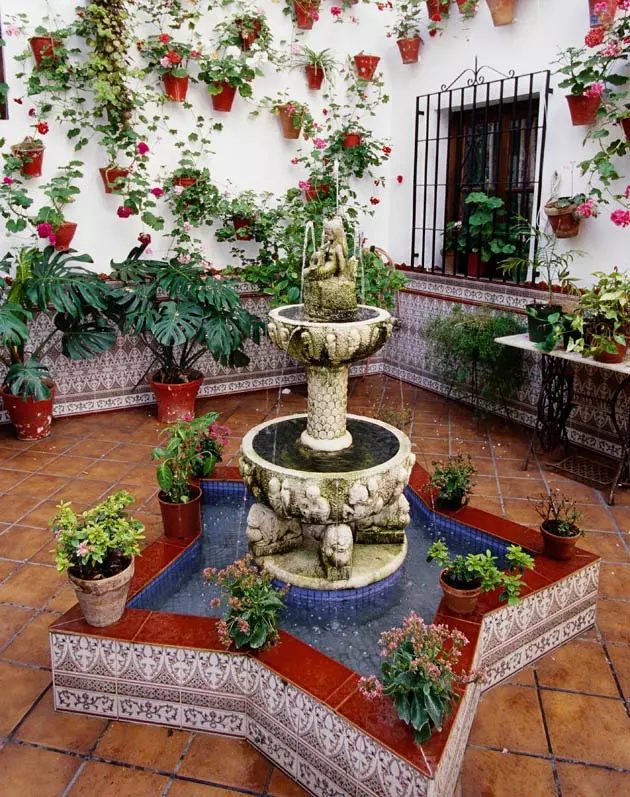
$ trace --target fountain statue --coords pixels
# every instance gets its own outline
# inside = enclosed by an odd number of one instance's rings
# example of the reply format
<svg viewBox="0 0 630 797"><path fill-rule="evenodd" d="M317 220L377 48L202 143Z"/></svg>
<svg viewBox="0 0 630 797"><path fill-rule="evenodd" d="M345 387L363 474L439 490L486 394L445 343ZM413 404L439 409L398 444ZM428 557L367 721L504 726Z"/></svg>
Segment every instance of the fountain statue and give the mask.
<svg viewBox="0 0 630 797"><path fill-rule="evenodd" d="M396 428L377 420L347 414L348 373L351 363L379 351L392 334L393 319L385 309L357 304L357 258L350 256L342 217L338 215L324 221L322 242L303 269L303 304L280 307L269 312L268 333L274 345L307 366L308 413L273 419L250 430L243 439L240 468L244 481L258 502L250 510L247 527L250 550L259 563L284 582L312 589L356 588L379 581L394 573L403 563L407 548L405 529L410 520L410 507L404 494L415 459L408 438Z"/></svg>

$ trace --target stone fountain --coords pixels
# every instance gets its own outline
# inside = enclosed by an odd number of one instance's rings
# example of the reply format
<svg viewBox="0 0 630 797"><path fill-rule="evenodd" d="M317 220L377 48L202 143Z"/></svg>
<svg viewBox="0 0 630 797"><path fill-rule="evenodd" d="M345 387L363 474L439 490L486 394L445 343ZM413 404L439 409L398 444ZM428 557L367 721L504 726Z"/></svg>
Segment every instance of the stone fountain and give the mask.
<svg viewBox="0 0 630 797"><path fill-rule="evenodd" d="M247 532L250 549L257 561L280 580L303 588L331 590L362 587L391 576L403 564L407 549L405 529L410 520L410 507L404 494L415 459L408 438L397 429L378 420L347 414L348 373L351 363L377 353L390 337L394 321L388 311L357 303L357 259L349 255L343 219L338 215L324 222L322 244L303 271L303 304L284 306L269 312L268 333L275 346L307 366L309 412L271 420L250 430L243 439L240 469L245 483L258 502L252 506L248 517Z"/></svg>

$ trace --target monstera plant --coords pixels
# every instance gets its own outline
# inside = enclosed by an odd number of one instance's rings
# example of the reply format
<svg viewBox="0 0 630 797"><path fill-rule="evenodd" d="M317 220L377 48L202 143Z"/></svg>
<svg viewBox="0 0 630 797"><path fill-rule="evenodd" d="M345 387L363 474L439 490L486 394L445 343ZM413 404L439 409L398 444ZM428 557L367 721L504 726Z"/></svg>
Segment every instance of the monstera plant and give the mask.
<svg viewBox="0 0 630 797"><path fill-rule="evenodd" d="M157 369L149 379L158 404L158 419L165 422L173 422L194 416L194 404L204 376L195 366L208 351L216 361L227 367L244 366L250 361L243 348L249 338L258 344L263 322L251 314L241 305L238 293L229 283L212 278L200 265L177 256L169 261L141 260L146 244L140 244L131 251L124 262L112 265L112 277L124 284L116 290L117 320L122 333L139 335L153 354Z"/></svg>
<svg viewBox="0 0 630 797"><path fill-rule="evenodd" d="M19 439L40 439L49 435L55 386L43 360L58 340L64 355L75 360L90 359L112 347L116 338L115 329L107 318L111 287L94 273L76 264L93 262L91 256L57 251L51 245L42 250L26 247L6 254L0 262L0 272L8 275L0 278L0 364L7 368L1 390L5 410L9 413ZM51 320L37 342L31 340L32 327L37 314L53 310Z"/></svg>

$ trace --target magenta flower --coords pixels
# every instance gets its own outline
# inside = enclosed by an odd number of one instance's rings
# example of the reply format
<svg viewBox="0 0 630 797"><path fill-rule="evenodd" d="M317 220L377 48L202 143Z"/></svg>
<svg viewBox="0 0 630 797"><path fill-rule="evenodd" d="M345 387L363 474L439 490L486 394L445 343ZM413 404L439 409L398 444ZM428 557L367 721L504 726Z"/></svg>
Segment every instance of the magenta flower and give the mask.
<svg viewBox="0 0 630 797"><path fill-rule="evenodd" d="M117 215L121 218L127 218L133 214L133 209L127 206L120 206L117 210Z"/></svg>
<svg viewBox="0 0 630 797"><path fill-rule="evenodd" d="M578 206L575 211L575 214L584 218L589 218L593 217L597 215L597 209L596 204L594 199L588 199L583 203Z"/></svg>
<svg viewBox="0 0 630 797"><path fill-rule="evenodd" d="M298 186L301 190L303 190L307 191L311 189L311 185L310 182L306 181L299 181Z"/></svg>
<svg viewBox="0 0 630 797"><path fill-rule="evenodd" d="M587 88L584 92L583 96L591 98L601 97L604 91L604 85L602 81L596 81Z"/></svg>
<svg viewBox="0 0 630 797"><path fill-rule="evenodd" d="M52 227L49 223L45 222L37 225L37 231L40 238L47 238L54 232Z"/></svg>
<svg viewBox="0 0 630 797"><path fill-rule="evenodd" d="M145 155L149 150L149 149L148 145L144 142L139 142L137 146L138 153L141 155Z"/></svg>
<svg viewBox="0 0 630 797"><path fill-rule="evenodd" d="M625 210L619 209L612 212L610 216L611 221L617 226L622 227L626 227L630 226L630 210Z"/></svg>
<svg viewBox="0 0 630 797"><path fill-rule="evenodd" d="M138 236L138 240L142 245L147 246L151 243L151 235L147 233L140 233Z"/></svg>
<svg viewBox="0 0 630 797"><path fill-rule="evenodd" d="M49 234L48 239L49 242L53 247L56 243L56 236L54 233L50 235Z"/></svg>
<svg viewBox="0 0 630 797"><path fill-rule="evenodd" d="M324 139L318 137L314 137L316 138L313 138L313 145L318 149L323 149L326 147L326 143Z"/></svg>
<svg viewBox="0 0 630 797"><path fill-rule="evenodd" d="M6 175L3 179L3 183L7 185L11 185L13 183L13 179L7 176Z"/></svg>
<svg viewBox="0 0 630 797"><path fill-rule="evenodd" d="M625 192L624 194L626 199L630 199L630 185L628 185L625 190ZM630 0L627 1L630 2Z"/></svg>
<svg viewBox="0 0 630 797"><path fill-rule="evenodd" d="M338 6L332 6L330 10L331 15L336 16L334 17L341 15L342 13L342 9Z"/></svg>
<svg viewBox="0 0 630 797"><path fill-rule="evenodd" d="M160 197L164 194L164 190L161 187L157 186L153 188L151 188L149 193L156 197Z"/></svg>

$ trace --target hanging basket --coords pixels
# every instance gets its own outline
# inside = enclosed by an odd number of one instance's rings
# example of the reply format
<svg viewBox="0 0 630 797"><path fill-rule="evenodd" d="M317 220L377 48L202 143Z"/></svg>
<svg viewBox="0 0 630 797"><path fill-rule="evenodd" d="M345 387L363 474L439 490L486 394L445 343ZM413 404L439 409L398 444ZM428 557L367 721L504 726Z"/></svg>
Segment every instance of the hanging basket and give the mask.
<svg viewBox="0 0 630 797"><path fill-rule="evenodd" d="M575 126L581 126L594 124L597 117L597 112L601 104L601 97L589 97L581 95L567 95L566 99L569 107L572 123Z"/></svg>
<svg viewBox="0 0 630 797"><path fill-rule="evenodd" d="M232 218L232 221L235 231L236 238L241 241L251 241L253 238L252 219L243 217L237 215Z"/></svg>
<svg viewBox="0 0 630 797"><path fill-rule="evenodd" d="M630 116L623 119L619 120L621 126L624 132L626 140L630 142Z"/></svg>
<svg viewBox="0 0 630 797"><path fill-rule="evenodd" d="M351 149L356 147L361 144L361 133L356 133L350 132L345 134L344 139L342 144L343 148L347 149Z"/></svg>
<svg viewBox="0 0 630 797"><path fill-rule="evenodd" d="M310 202L327 197L330 190L330 184L310 184L310 188L304 189L304 194L306 202Z"/></svg>
<svg viewBox="0 0 630 797"><path fill-rule="evenodd" d="M40 177L42 172L43 156L45 148L43 144L25 141L11 148L13 156L23 161L19 171L23 176L30 177Z"/></svg>
<svg viewBox="0 0 630 797"><path fill-rule="evenodd" d="M29 44L34 57L35 61L37 67L41 66L43 60L47 59L53 62L59 62L59 56L55 53L55 49L63 47L61 40L50 36L36 36L29 39Z"/></svg>
<svg viewBox="0 0 630 797"><path fill-rule="evenodd" d="M492 17L493 23L495 27L503 26L512 24L514 20L515 10L515 0L485 0L488 6Z"/></svg>
<svg viewBox="0 0 630 797"><path fill-rule="evenodd" d="M574 214L577 206L573 204L569 206L560 208L555 207L551 204L545 204L544 210L548 218L554 233L557 238L571 238L575 237L579 234L580 222L580 218Z"/></svg>
<svg viewBox="0 0 630 797"><path fill-rule="evenodd" d="M423 42L420 36L398 39L397 44L403 64L417 63L419 59L420 49Z"/></svg>
<svg viewBox="0 0 630 797"><path fill-rule="evenodd" d="M590 27L593 28L601 27L608 28L613 22L617 8L617 0L589 0L589 9ZM596 12L596 7L603 4L603 3L607 5L607 10L600 13Z"/></svg>
<svg viewBox="0 0 630 797"><path fill-rule="evenodd" d="M99 172L102 179L105 191L106 194L110 194L115 190L121 190L123 186L122 185L119 181L128 176L128 169L116 166L104 167L99 168Z"/></svg>
<svg viewBox="0 0 630 797"><path fill-rule="evenodd" d="M320 4L319 0L293 0L293 4L296 24L296 28L303 30L311 30L315 21L318 17Z"/></svg>
<svg viewBox="0 0 630 797"><path fill-rule="evenodd" d="M451 0L427 0L427 7L430 19L435 15L448 15L450 7Z"/></svg>
<svg viewBox="0 0 630 797"><path fill-rule="evenodd" d="M259 36L261 29L261 21L257 19L253 21L252 27L251 31L245 24L245 20L240 19L235 21L240 30L240 47L242 51L249 51Z"/></svg>

